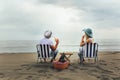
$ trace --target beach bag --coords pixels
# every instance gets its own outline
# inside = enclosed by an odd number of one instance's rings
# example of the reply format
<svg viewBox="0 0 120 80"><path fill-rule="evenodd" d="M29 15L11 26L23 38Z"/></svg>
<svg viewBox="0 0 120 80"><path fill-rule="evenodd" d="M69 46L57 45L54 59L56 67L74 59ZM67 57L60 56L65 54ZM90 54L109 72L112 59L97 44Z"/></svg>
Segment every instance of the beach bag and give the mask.
<svg viewBox="0 0 120 80"><path fill-rule="evenodd" d="M62 70L68 68L69 64L69 61L61 62L57 61L53 61L53 66L55 69Z"/></svg>
<svg viewBox="0 0 120 80"><path fill-rule="evenodd" d="M53 63L53 67L56 69L62 70L68 68L69 62L70 61L66 61L65 58L65 54L63 53L59 59L58 61L54 61Z"/></svg>

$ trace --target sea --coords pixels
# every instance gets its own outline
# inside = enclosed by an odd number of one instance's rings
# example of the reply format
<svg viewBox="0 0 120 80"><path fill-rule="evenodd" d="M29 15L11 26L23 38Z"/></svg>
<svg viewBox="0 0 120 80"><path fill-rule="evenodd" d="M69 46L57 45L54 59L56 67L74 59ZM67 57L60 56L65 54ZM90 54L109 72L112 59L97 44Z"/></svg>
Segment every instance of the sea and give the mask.
<svg viewBox="0 0 120 80"><path fill-rule="evenodd" d="M36 44L40 43L39 42L39 40L4 40L0 41L0 53L17 53L24 52L22 53L26 52L27 53L32 52L36 52ZM99 47L98 46L98 51L120 51L120 39L99 39L95 41L98 43ZM72 44L67 41L67 44L63 44L61 43L58 47L59 52L79 52L79 47L80 49L79 43L74 43L74 41L72 41Z"/></svg>

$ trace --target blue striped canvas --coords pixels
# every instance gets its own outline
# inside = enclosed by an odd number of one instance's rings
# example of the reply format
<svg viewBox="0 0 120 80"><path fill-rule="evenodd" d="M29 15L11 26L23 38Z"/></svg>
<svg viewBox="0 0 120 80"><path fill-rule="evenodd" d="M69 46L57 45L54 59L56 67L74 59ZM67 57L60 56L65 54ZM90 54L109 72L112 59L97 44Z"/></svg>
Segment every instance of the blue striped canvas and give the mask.
<svg viewBox="0 0 120 80"><path fill-rule="evenodd" d="M83 56L86 57L90 58L97 57L98 48L98 44L96 43L87 43L82 47L84 48L82 48L84 53Z"/></svg>
<svg viewBox="0 0 120 80"><path fill-rule="evenodd" d="M36 45L38 56L38 58L49 58L50 56L50 45L44 44L38 44Z"/></svg>

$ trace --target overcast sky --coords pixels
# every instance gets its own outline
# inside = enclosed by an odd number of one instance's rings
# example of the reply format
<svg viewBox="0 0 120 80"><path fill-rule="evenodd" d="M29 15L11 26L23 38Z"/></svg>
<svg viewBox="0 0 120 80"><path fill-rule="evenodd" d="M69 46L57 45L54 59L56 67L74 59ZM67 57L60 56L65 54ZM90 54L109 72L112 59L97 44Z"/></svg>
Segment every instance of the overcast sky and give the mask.
<svg viewBox="0 0 120 80"><path fill-rule="evenodd" d="M0 40L36 40L40 39L43 35L44 31L48 30L52 30L53 31L53 35L56 36L62 40L80 40L80 39L82 35L82 29L87 28L92 28L94 34L93 34L95 39L120 39L120 1L118 0L0 0Z"/></svg>

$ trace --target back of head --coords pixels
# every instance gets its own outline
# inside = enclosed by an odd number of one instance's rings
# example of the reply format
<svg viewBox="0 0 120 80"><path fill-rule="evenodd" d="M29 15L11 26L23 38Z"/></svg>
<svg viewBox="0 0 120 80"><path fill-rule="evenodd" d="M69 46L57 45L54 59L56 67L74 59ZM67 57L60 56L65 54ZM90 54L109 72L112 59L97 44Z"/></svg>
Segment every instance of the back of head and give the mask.
<svg viewBox="0 0 120 80"><path fill-rule="evenodd" d="M86 34L88 37L92 38L93 36L93 34L92 29L88 28L83 30Z"/></svg>
<svg viewBox="0 0 120 80"><path fill-rule="evenodd" d="M48 30L46 32L45 30L44 37L46 38L50 38L52 34L52 31Z"/></svg>

